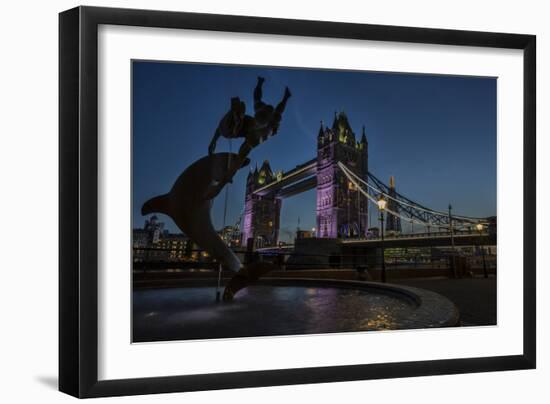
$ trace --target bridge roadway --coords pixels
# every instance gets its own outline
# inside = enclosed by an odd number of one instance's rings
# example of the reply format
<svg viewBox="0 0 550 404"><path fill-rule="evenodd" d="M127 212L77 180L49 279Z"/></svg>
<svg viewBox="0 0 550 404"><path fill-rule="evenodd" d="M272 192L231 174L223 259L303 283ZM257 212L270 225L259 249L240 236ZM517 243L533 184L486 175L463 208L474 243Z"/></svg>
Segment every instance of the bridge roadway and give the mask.
<svg viewBox="0 0 550 404"><path fill-rule="evenodd" d="M277 179L254 191L254 194L262 196L275 192L279 198L285 198L315 188L317 184L316 169L317 159L315 158L300 165L289 171L284 173L281 179Z"/></svg>
<svg viewBox="0 0 550 404"><path fill-rule="evenodd" d="M356 247L379 248L383 246L387 248L414 247L443 247L452 245L451 235L449 233L437 234L435 233L428 236L411 236L407 237L406 235L395 237L385 237L383 243L380 238L374 239L343 239L341 242L344 248L349 247ZM474 233L460 234L453 235L455 246L486 245L496 245L496 236L487 234L478 235Z"/></svg>
<svg viewBox="0 0 550 404"><path fill-rule="evenodd" d="M412 235L402 235L395 237L389 236L384 238L383 243L380 238L370 239L341 239L339 242L343 250L358 249L375 249L383 247L388 248L423 247L450 247L452 244L450 233L446 232L444 233L436 233ZM490 245L496 245L496 235L485 233L480 234L476 233L467 233L463 234L459 233L453 236L455 246ZM263 248L256 250L260 253L292 252L294 249L294 245L279 247L269 247Z"/></svg>

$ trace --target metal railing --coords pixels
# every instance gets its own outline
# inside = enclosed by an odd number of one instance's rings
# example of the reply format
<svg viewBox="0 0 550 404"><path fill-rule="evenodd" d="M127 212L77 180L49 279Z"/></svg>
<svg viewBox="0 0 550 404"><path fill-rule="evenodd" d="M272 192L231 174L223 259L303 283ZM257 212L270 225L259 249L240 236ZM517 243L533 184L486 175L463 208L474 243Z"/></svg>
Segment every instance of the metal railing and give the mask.
<svg viewBox="0 0 550 404"><path fill-rule="evenodd" d="M409 233L394 233L396 234L388 233L384 233L384 240L400 239L441 238L447 238L451 236L451 231L437 231L435 232ZM469 230L457 229L452 232L453 237L470 236L474 236L485 237L490 235L488 231L480 232L476 230ZM371 241L369 240L377 241L381 240L381 236L367 236L365 237L356 237L342 238L342 242L358 240L359 241Z"/></svg>
<svg viewBox="0 0 550 404"><path fill-rule="evenodd" d="M485 250L480 250L477 246L472 253L456 252L441 250L436 254L420 253L397 254L388 249L382 258L381 253L361 254L313 254L284 251L256 252L247 254L244 250L235 252L242 255L242 261L257 262L267 262L277 265L281 271L307 269L331 270L342 269L357 269L358 267L377 270L381 268L383 259L387 271L398 270L410 271L435 269L440 270L453 270L453 257L460 257L465 267L479 270L485 266L485 270L496 270L496 256ZM198 253L201 258L197 260L187 256L181 257L182 250L170 248L149 248L135 247L134 251L146 250L151 251L162 251L169 254L175 251L179 252L176 256L152 257L148 259L134 259L134 270L172 270L177 268L191 270L217 270L219 264L209 256L202 256L203 250L195 249L190 251Z"/></svg>

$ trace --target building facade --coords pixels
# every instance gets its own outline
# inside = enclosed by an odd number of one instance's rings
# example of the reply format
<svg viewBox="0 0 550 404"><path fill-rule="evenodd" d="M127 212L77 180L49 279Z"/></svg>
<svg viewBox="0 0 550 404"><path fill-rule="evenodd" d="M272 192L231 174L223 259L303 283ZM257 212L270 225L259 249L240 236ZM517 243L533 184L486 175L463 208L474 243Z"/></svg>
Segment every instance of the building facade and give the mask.
<svg viewBox="0 0 550 404"><path fill-rule="evenodd" d="M188 237L183 234L167 234L162 237L157 245L161 254L160 256L162 261L182 261L191 260L194 244Z"/></svg>
<svg viewBox="0 0 550 404"><path fill-rule="evenodd" d="M322 238L337 238L362 237L366 235L368 227L368 201L346 177L337 164L341 162L362 179L367 180L368 170L368 146L364 126L362 132L361 138L358 142L344 111L335 115L332 127L326 127L321 123L317 139L317 219L316 236Z"/></svg>
<svg viewBox="0 0 550 404"><path fill-rule="evenodd" d="M282 201L273 193L262 196L252 193L257 189L275 180L276 176L273 172L267 160L265 160L260 169L257 168L249 173L247 180L245 200L245 208L242 227L241 245L245 247L252 243L255 248L274 246L278 243L280 219L280 214Z"/></svg>
<svg viewBox="0 0 550 404"><path fill-rule="evenodd" d="M150 219L145 221L144 228L145 232L148 234L149 240L148 240L150 244L154 244L160 241L161 236L164 230L164 223L159 221L157 216L153 215Z"/></svg>
<svg viewBox="0 0 550 404"><path fill-rule="evenodd" d="M159 221L157 216L153 215L150 219L145 220L144 227L141 229L133 229L132 241L133 251L133 261L145 261L150 259L162 255L160 251L153 251L154 248L158 248L158 244L163 233L164 227L164 223Z"/></svg>
<svg viewBox="0 0 550 404"><path fill-rule="evenodd" d="M164 229L164 223L159 221L157 216L152 216L150 219L146 220L143 228L133 229L133 262L156 262L179 261L184 261L192 259L194 250L196 246L188 237L183 234L173 234Z"/></svg>
<svg viewBox="0 0 550 404"><path fill-rule="evenodd" d="M218 232L220 236L227 246L232 247L241 247L241 239L242 237L240 229L238 225L232 226L226 226Z"/></svg>

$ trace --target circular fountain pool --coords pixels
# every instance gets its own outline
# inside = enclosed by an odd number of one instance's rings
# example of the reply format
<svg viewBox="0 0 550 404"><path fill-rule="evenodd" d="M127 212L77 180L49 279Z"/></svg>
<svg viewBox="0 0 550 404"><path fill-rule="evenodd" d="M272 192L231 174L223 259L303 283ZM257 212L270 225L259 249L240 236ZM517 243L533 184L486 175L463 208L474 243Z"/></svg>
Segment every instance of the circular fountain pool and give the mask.
<svg viewBox="0 0 550 404"><path fill-rule="evenodd" d="M453 326L458 323L458 313L453 303L438 294L420 289L373 283L341 281L297 280L266 280L239 291L232 302L215 302L215 286L201 286L135 290L133 294L133 342L264 336L326 333Z"/></svg>

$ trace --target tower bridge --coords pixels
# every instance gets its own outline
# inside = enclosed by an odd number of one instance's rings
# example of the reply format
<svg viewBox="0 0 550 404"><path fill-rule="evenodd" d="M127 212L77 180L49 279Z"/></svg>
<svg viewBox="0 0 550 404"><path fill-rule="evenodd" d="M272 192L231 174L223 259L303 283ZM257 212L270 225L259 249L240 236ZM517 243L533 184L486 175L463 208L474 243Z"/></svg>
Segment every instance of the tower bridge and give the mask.
<svg viewBox="0 0 550 404"><path fill-rule="evenodd" d="M321 123L317 137L317 156L286 172L273 172L267 159L262 165L249 173L246 184L245 205L242 228L242 245L253 246L257 248L277 246L279 238L280 212L284 199L315 188L317 194L316 213L317 220L314 237L336 239L366 239L368 234L368 216L369 202L376 205L381 198L387 200L386 216L386 230L400 234L402 221L423 226L428 230L442 230L452 233L456 229L471 229L480 222L487 227L490 221L486 218L480 218L452 215L450 207L448 212L440 212L421 205L396 192L394 179L392 176L389 187L368 170L368 143L364 126L359 140L352 129L345 112L335 114L332 126L328 127Z"/></svg>
<svg viewBox="0 0 550 404"><path fill-rule="evenodd" d="M333 238L365 235L367 230L368 201L360 197L358 190L345 178L346 174L338 168L338 163L342 162L361 178L367 178L368 168L368 144L364 130L358 142L345 113L341 112L335 115L332 127L326 127L322 122L317 137L317 156L310 160L285 173L274 173L266 160L260 168L249 173L246 187L245 208L242 231L242 244L248 244L250 240L259 241L262 246L277 245L279 233L280 213L283 199L314 188L317 190L317 216L316 237Z"/></svg>

